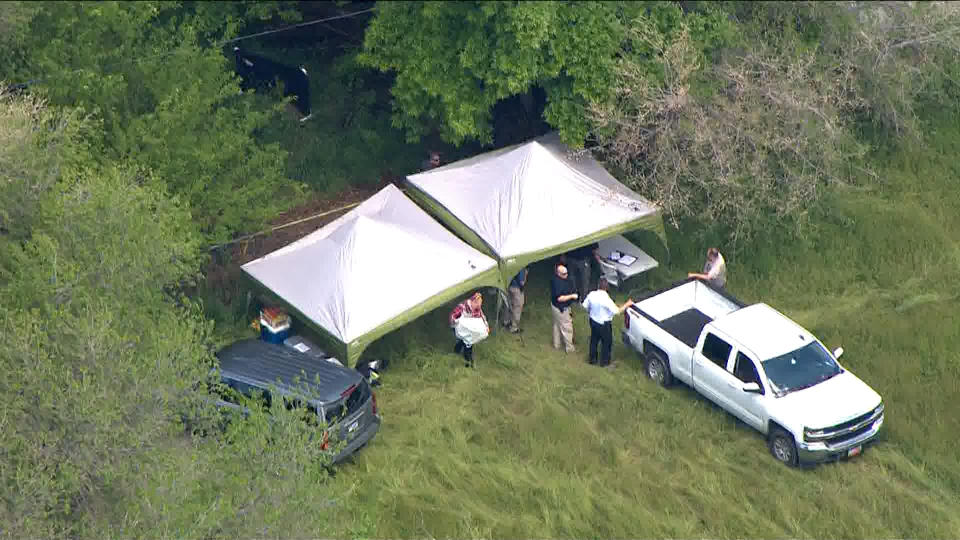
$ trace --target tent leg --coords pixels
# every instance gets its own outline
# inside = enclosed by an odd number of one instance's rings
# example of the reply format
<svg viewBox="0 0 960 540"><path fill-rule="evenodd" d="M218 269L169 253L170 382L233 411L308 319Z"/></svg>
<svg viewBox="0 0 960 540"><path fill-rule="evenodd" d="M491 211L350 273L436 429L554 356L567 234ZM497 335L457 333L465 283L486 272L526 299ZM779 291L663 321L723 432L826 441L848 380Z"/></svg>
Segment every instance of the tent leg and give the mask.
<svg viewBox="0 0 960 540"><path fill-rule="evenodd" d="M500 315L502 310L503 304L503 297L500 289L495 289L497 296L498 301L497 304L497 311L495 319L495 329L499 331L500 323Z"/></svg>

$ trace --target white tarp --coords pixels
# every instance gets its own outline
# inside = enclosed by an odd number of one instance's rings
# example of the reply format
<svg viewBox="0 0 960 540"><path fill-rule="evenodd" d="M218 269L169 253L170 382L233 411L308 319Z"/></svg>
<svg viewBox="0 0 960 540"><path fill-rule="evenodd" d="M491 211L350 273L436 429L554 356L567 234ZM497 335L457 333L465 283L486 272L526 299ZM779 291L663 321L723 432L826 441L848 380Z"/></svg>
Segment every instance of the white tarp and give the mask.
<svg viewBox="0 0 960 540"><path fill-rule="evenodd" d="M568 243L611 227L621 225L658 212L658 208L620 183L588 154L575 160L556 134L552 133L521 145L491 152L408 177L408 181L439 203L485 241L501 259L535 252Z"/></svg>
<svg viewBox="0 0 960 540"><path fill-rule="evenodd" d="M243 270L342 342L349 343L444 291L467 281L496 266L495 261L457 238L394 186L390 185L348 213L309 235L283 248L244 265Z"/></svg>
<svg viewBox="0 0 960 540"><path fill-rule="evenodd" d="M480 317L475 317L461 316L454 327L455 335L469 347L485 339L489 336L489 329L487 321Z"/></svg>

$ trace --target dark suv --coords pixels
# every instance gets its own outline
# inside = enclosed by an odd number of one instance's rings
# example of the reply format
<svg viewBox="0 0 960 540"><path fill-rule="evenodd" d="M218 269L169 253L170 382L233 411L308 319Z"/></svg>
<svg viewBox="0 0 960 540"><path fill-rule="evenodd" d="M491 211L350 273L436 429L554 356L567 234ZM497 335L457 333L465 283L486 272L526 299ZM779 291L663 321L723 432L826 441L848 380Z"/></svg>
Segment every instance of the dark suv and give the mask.
<svg viewBox="0 0 960 540"><path fill-rule="evenodd" d="M253 339L233 343L216 353L220 366L220 379L223 384L235 391L251 397L257 392L270 403L271 390L291 401L299 401L306 383L310 396L306 403L309 410L318 414L329 427L324 434L325 445L330 435L345 444L338 454L332 457L333 464L339 462L354 453L372 439L378 430L381 422L377 409L376 398L368 384L359 372L326 361L318 360L294 349ZM243 409L231 400L230 391L222 393L218 406Z"/></svg>

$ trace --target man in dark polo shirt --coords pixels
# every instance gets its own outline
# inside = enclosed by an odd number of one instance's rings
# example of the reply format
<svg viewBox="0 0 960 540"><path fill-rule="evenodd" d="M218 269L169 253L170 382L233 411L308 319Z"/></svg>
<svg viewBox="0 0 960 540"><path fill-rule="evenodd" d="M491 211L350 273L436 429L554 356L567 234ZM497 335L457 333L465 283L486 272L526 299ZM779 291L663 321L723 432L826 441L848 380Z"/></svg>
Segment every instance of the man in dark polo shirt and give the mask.
<svg viewBox="0 0 960 540"><path fill-rule="evenodd" d="M600 264L599 247L598 243L593 243L570 251L565 254L565 258L569 266L569 271L577 292L580 298L584 298L593 288L590 283L592 261L595 260Z"/></svg>
<svg viewBox="0 0 960 540"><path fill-rule="evenodd" d="M557 349L562 349L569 353L575 352L573 337L572 309L571 304L578 299L574 284L569 278L567 269L564 265L560 264L556 266L555 274L550 283L551 297L551 306L553 325L553 346Z"/></svg>

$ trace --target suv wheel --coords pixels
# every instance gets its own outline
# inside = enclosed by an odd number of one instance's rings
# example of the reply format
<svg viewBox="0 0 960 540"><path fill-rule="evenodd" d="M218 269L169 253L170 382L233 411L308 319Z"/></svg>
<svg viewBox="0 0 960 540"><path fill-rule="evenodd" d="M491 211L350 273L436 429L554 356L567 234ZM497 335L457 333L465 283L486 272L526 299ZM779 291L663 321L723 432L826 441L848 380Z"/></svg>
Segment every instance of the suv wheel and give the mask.
<svg viewBox="0 0 960 540"><path fill-rule="evenodd" d="M668 387L672 385L673 381L672 373L670 372L669 365L660 352L656 351L651 351L645 355L646 357L645 370L648 377L663 387Z"/></svg>
<svg viewBox="0 0 960 540"><path fill-rule="evenodd" d="M793 436L781 428L777 427L772 429L768 437L768 446L771 453L777 460L789 466L796 466L798 463L798 454Z"/></svg>

